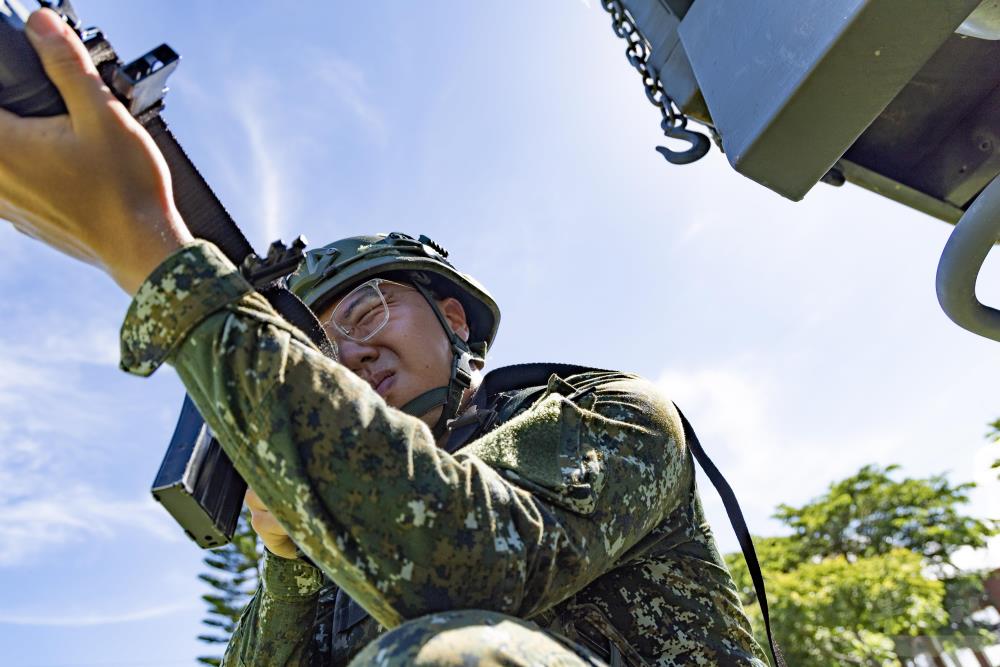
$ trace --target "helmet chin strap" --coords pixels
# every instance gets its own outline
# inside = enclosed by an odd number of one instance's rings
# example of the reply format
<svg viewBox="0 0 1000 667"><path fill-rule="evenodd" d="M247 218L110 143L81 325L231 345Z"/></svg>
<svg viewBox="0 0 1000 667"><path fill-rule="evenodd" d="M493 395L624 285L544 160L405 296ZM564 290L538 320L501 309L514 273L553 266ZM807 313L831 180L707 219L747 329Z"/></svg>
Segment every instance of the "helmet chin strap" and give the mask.
<svg viewBox="0 0 1000 667"><path fill-rule="evenodd" d="M419 281L414 281L413 285L422 295L428 303L449 339L453 355L448 385L426 391L410 401L400 408L403 412L419 418L437 407L443 406L442 413L431 430L435 438L440 438L450 430L450 422L458 416L465 390L471 386L474 371L473 362L483 363L483 357L473 353L469 345L452 330L432 294Z"/></svg>

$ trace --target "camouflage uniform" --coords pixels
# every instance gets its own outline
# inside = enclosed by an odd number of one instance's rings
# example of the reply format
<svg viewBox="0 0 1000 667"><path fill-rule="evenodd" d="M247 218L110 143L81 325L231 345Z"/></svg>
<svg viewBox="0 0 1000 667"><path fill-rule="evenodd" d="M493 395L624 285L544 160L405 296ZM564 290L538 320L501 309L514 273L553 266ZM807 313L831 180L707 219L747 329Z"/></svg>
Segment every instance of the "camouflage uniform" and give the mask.
<svg viewBox="0 0 1000 667"><path fill-rule="evenodd" d="M366 652L376 664L432 637L436 617L448 627L473 627L481 638L497 627L540 628L539 647L554 640L586 659L585 644L613 659L620 652L628 664L685 665L765 665L704 517L694 482L693 466L676 411L647 380L621 373L594 373L552 379L530 407L451 454L438 447L425 423L388 406L363 380L322 354L258 295L213 245L197 241L169 257L138 290L122 328L122 367L144 376L169 360L239 471L313 564L267 556L261 585L226 653L229 666L340 664L385 628L394 628ZM337 612L331 580L372 615L354 623L338 649L324 622ZM476 618L456 610L489 610Z"/></svg>

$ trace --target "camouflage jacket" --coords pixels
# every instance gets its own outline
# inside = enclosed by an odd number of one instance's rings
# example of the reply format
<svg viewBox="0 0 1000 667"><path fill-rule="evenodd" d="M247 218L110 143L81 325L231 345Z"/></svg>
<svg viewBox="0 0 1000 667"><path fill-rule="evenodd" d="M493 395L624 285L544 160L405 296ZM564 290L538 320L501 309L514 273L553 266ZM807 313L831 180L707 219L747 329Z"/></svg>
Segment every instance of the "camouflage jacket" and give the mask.
<svg viewBox="0 0 1000 667"><path fill-rule="evenodd" d="M630 663L668 665L764 665L763 653L753 639L734 586L703 517L679 416L651 383L630 374L600 373L553 379L526 410L451 454L438 447L425 423L388 406L364 381L317 351L304 335L281 318L211 243L196 242L173 254L140 286L122 328L122 367L144 376L169 360L239 471L314 565L268 557L261 586L226 654L229 666L337 664L318 655L314 630L331 611L328 578L373 616L351 627L358 643L384 628L437 610L482 608L518 616L582 642L614 641Z"/></svg>

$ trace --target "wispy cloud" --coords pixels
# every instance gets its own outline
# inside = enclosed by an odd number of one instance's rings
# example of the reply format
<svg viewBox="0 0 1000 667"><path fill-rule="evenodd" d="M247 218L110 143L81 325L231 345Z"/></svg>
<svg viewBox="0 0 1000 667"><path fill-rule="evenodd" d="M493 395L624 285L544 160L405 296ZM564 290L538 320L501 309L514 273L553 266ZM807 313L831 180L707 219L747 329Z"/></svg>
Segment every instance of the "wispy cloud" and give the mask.
<svg viewBox="0 0 1000 667"><path fill-rule="evenodd" d="M22 614L0 610L0 624L27 626L70 627L81 627L125 623L151 619L169 615L180 612L190 612L198 607L189 602L155 606L126 612L96 612L92 610L82 611L77 614L58 616L47 614L39 616Z"/></svg>
<svg viewBox="0 0 1000 667"><path fill-rule="evenodd" d="M0 513L4 518L4 539L0 544L0 567L19 564L54 547L84 542L96 538L109 539L119 532L142 532L163 541L180 541L179 532L159 506L151 499L122 500L108 497L90 484L79 483L67 488L42 483L44 475L37 466L33 469L21 469L19 476L26 481L18 486L24 492L29 485L34 487L30 495L15 497L6 494L0 498Z"/></svg>
<svg viewBox="0 0 1000 667"><path fill-rule="evenodd" d="M0 541L0 567L16 566L56 547L99 537L105 539L124 531L139 531L163 540L179 539L162 510L152 499L118 499L80 475L83 462L108 454L96 445L115 419L107 397L83 384L79 366L101 360L110 363L117 359L117 346L109 343L109 329L80 327L67 334L51 333L0 345L0 516L4 516L4 539ZM31 334L23 328L18 328L19 334Z"/></svg>
<svg viewBox="0 0 1000 667"><path fill-rule="evenodd" d="M67 364L98 364L116 367L120 356L119 339L116 317L110 316L106 318L73 323L72 327L67 327L64 322L54 322L56 313L50 311L47 321L35 321L32 333L20 329L12 340L0 340L5 345L7 361L31 362L52 366Z"/></svg>
<svg viewBox="0 0 1000 667"><path fill-rule="evenodd" d="M224 97L230 101L229 110L242 132L248 154L241 171L248 172L253 185L240 191L254 193L256 204L253 209L266 243L289 234L288 223L295 219L303 189L296 184L316 179L316 174L306 172L304 156L314 152L318 146L333 142L332 133L347 128L360 128L361 134L380 149L388 143L388 131L385 116L375 103L363 69L353 62L327 50L312 49L302 55L296 69L305 79L296 84L312 91L309 104L287 105L288 84L261 73L247 72L238 83L232 84ZM227 163L226 169L234 180L246 183L247 176ZM192 96L200 96L196 86L192 85Z"/></svg>
<svg viewBox="0 0 1000 667"><path fill-rule="evenodd" d="M235 107L235 114L247 138L258 201L257 209L265 239L272 240L280 238L283 232L282 225L283 218L288 216L287 203L287 189L283 174L288 173L282 164L282 151L269 136L266 116L261 111L259 100L247 99Z"/></svg>
<svg viewBox="0 0 1000 667"><path fill-rule="evenodd" d="M778 387L771 379L730 369L710 368L691 371L665 370L658 384L688 415L703 447L735 488L750 528L756 534L772 534L781 527L769 517L779 503L799 504L822 494L829 483L854 473L864 465L907 462L909 452L920 440L920 434L900 425L891 430L859 430L835 414L806 434L782 425L792 417L784 411L789 401L779 399L786 390ZM995 444L979 448L974 467L978 488L973 491L969 511L978 516L1000 506L1000 486L990 465L999 455ZM725 550L736 549L720 499L707 482L699 487L718 539ZM985 550L966 549L957 559L965 567L1000 566L1000 538L995 538Z"/></svg>
<svg viewBox="0 0 1000 667"><path fill-rule="evenodd" d="M388 133L386 121L383 113L371 100L371 93L363 70L356 64L329 51L312 53L312 59L315 65L312 70L319 85L324 86L336 99L339 106L349 112L357 123L367 130L378 145L383 146L387 143Z"/></svg>
<svg viewBox="0 0 1000 667"><path fill-rule="evenodd" d="M108 351L100 349L104 343L98 342L95 347L88 347L85 334L81 340L81 347L75 351L71 340L54 334L35 337L39 345L31 345L31 335L25 335L25 340L9 341L0 339L0 436L8 443L22 436L36 437L42 434L61 434L73 439L84 437L110 422L107 398L79 384L79 366L109 355ZM94 341L101 341L101 334L95 334Z"/></svg>
<svg viewBox="0 0 1000 667"><path fill-rule="evenodd" d="M161 541L179 541L179 533L161 508L149 497L134 499L115 498L93 484L79 480L69 448L80 443L61 444L56 437L44 441L16 433L3 433L4 446L0 450L0 516L4 516L4 538L0 543L0 567L16 566L54 548L84 542L95 538L109 539L120 533L144 533Z"/></svg>
<svg viewBox="0 0 1000 667"><path fill-rule="evenodd" d="M889 432L852 432L850 427L831 423L806 436L790 434L779 426L786 417L782 412L776 389L769 380L719 368L691 371L665 371L658 382L667 396L676 402L690 419L703 447L735 488L754 532L765 533L775 526L765 526L776 505L782 502L801 502L820 494L832 479L848 475L867 463L888 461L906 442L901 434ZM722 507L713 490L704 489L703 497L707 506Z"/></svg>

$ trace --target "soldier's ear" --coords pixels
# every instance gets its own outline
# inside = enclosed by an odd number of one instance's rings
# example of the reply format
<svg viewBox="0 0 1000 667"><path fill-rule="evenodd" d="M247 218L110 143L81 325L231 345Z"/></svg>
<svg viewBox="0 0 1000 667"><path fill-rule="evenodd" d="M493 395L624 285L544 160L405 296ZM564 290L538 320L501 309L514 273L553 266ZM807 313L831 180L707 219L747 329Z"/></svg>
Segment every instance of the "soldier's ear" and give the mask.
<svg viewBox="0 0 1000 667"><path fill-rule="evenodd" d="M448 297L438 301L438 305L450 327L462 340L468 341L470 333L465 311L460 301L453 297Z"/></svg>

